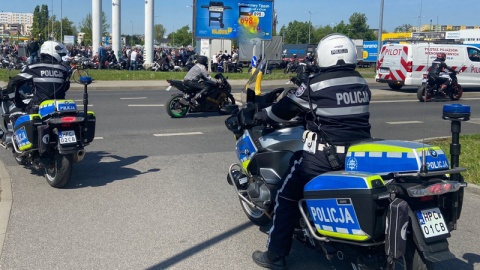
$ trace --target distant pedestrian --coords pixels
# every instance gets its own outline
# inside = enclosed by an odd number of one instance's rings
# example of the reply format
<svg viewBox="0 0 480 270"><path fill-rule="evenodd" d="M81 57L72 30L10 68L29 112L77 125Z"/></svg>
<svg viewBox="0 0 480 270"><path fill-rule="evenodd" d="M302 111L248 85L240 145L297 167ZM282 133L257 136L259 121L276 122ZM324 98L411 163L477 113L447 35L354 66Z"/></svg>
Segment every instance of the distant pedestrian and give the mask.
<svg viewBox="0 0 480 270"><path fill-rule="evenodd" d="M134 48L131 53L130 60L130 69L128 70L137 70L138 52L137 48Z"/></svg>
<svg viewBox="0 0 480 270"><path fill-rule="evenodd" d="M104 69L105 67L105 63L107 55L106 54L106 50L103 46L102 43L100 43L98 49L99 67L99 69Z"/></svg>
<svg viewBox="0 0 480 270"><path fill-rule="evenodd" d="M38 42L34 40L33 36L30 40L30 44L29 42L27 49L29 54L29 59L31 64L38 62L38 52L40 48Z"/></svg>

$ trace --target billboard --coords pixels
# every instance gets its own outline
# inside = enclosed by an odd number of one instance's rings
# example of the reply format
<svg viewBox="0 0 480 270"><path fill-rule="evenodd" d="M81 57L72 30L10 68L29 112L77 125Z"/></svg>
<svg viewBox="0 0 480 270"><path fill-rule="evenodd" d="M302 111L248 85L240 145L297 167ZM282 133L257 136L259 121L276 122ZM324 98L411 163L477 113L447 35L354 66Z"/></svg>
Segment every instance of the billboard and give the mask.
<svg viewBox="0 0 480 270"><path fill-rule="evenodd" d="M248 0L244 1L232 0L217 1L197 0L196 17L196 26L195 33L198 38L217 39L232 39L236 38L247 39L258 38L264 40L270 40L272 35L273 13L274 15L273 0Z"/></svg>

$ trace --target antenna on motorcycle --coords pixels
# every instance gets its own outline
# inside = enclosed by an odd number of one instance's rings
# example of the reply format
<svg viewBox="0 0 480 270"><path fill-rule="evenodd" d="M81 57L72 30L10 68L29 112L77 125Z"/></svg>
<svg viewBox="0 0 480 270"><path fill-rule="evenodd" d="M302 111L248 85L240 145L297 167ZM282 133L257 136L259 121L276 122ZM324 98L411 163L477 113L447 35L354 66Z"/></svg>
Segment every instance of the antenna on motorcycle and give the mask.
<svg viewBox="0 0 480 270"><path fill-rule="evenodd" d="M87 143L87 136L86 136L88 129L88 95L87 86L92 83L92 78L89 76L81 76L79 82L84 85L83 103L84 107L84 123L82 131L83 132L82 137L83 139L84 137L84 142Z"/></svg>
<svg viewBox="0 0 480 270"><path fill-rule="evenodd" d="M428 173L428 168L426 164L426 156L425 147L423 147L422 150L422 164L420 170L421 173ZM426 54L427 56L427 62L426 67L427 65L427 70L425 75L426 77L428 73L430 68L429 62L430 56L430 41L428 41L428 45ZM425 99L427 94L425 89ZM423 143L424 144L425 144L424 140Z"/></svg>

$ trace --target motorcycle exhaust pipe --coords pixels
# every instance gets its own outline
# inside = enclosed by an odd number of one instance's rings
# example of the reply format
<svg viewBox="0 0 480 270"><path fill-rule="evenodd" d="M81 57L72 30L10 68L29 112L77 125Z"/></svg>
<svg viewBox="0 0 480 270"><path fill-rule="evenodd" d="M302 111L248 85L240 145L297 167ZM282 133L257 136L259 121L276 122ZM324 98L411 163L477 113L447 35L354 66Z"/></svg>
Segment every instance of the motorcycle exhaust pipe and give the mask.
<svg viewBox="0 0 480 270"><path fill-rule="evenodd" d="M82 161L85 156L86 151L83 148L81 151L80 149L77 153L73 154L73 161L76 163Z"/></svg>

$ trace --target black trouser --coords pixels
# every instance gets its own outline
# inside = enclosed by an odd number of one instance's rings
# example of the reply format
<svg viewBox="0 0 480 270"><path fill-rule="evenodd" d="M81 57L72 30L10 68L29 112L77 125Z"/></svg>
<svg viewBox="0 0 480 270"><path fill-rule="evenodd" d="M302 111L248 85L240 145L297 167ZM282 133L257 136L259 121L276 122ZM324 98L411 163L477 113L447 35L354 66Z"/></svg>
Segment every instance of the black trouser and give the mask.
<svg viewBox="0 0 480 270"><path fill-rule="evenodd" d="M279 256L287 256L290 251L292 243L294 230L301 216L298 206L298 201L303 198L303 189L306 184L315 177L326 172L333 171L323 151L318 151L314 154L304 151L299 151L292 157L290 167L290 172L286 177L283 184L276 197L273 218L273 225L270 230L267 245L268 250ZM337 153L340 159L343 163L345 159L345 153Z"/></svg>
<svg viewBox="0 0 480 270"><path fill-rule="evenodd" d="M209 84L205 82L192 81L186 80L185 82L184 80L184 85L192 89L194 93L189 97L196 96L194 95L195 93L197 97L199 97L205 94L209 94L208 93L211 88Z"/></svg>
<svg viewBox="0 0 480 270"><path fill-rule="evenodd" d="M441 77L438 75L431 75L437 85L440 86L443 84L443 86L444 84L447 88L450 82L449 78Z"/></svg>

